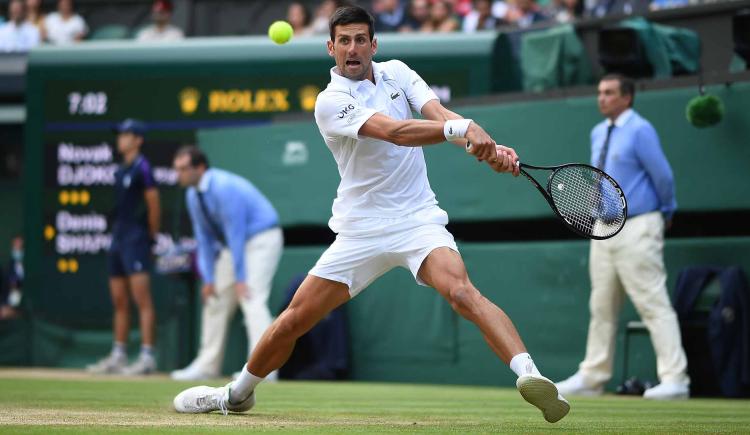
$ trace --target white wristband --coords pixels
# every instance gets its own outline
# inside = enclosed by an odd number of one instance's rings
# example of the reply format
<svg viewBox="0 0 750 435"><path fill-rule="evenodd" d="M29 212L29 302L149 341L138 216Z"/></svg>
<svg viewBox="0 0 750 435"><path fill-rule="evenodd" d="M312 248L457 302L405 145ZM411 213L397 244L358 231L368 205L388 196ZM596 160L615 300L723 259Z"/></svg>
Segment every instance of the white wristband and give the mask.
<svg viewBox="0 0 750 435"><path fill-rule="evenodd" d="M444 123L444 135L447 141L452 141L465 138L465 136L472 119L457 119L455 120L449 120Z"/></svg>

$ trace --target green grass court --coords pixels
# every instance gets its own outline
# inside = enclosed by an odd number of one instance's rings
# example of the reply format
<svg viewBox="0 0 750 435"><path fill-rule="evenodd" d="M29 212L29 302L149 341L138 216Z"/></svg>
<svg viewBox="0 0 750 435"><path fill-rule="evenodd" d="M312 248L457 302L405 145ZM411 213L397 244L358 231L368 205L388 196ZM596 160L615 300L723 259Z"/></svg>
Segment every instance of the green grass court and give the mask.
<svg viewBox="0 0 750 435"><path fill-rule="evenodd" d="M258 392L258 404L249 414L180 415L171 410L173 396L193 383L176 382L160 377L134 379L91 377L80 372L55 370L0 370L0 433L183 433L294 432L325 433L426 432L467 434L496 432L535 433L671 433L705 432L716 433L750 433L750 400L693 399L679 402L651 402L638 398L609 395L599 398L571 398L571 414L555 425L544 422L539 411L526 403L514 389L505 388L366 383L288 382L260 385Z"/></svg>

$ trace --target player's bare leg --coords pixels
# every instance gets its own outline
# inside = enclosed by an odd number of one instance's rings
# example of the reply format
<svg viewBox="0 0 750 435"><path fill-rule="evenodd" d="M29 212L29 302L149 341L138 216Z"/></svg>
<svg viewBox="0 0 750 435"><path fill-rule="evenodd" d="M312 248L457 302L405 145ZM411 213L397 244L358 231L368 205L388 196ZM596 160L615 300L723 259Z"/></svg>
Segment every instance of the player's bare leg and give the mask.
<svg viewBox="0 0 750 435"><path fill-rule="evenodd" d="M109 281L109 285L113 309L113 336L114 340L112 350L107 356L92 364L86 366L87 371L97 374L113 374L122 373L127 364L127 355L126 348L130 323L129 298L127 286L127 282L125 277L111 277Z"/></svg>
<svg viewBox="0 0 750 435"><path fill-rule="evenodd" d="M143 345L153 346L155 342L155 312L150 290L150 278L148 273L139 273L128 276L128 279L133 297L138 308L141 334Z"/></svg>
<svg viewBox="0 0 750 435"><path fill-rule="evenodd" d="M138 308L139 315L140 329L142 340L141 352L138 359L123 371L127 374L136 375L148 374L156 371L156 362L154 355L153 347L155 340L155 312L150 290L150 278L148 273L142 272L133 274L128 277L131 292Z"/></svg>
<svg viewBox="0 0 750 435"><path fill-rule="evenodd" d="M557 393L557 389L551 381L540 374L528 353L515 327L510 319L500 308L483 296L470 281L460 254L446 247L434 249L420 266L419 277L426 283L434 288L450 303L454 310L463 317L477 325L491 349L519 376L516 384L524 399L540 409L548 422L557 422L569 412L569 403Z"/></svg>
<svg viewBox="0 0 750 435"><path fill-rule="evenodd" d="M249 410L255 404L254 389L269 373L279 368L287 361L291 354L297 339L308 331L334 309L350 299L347 285L312 275L308 275L296 292L290 304L264 333L249 360L237 380L224 387L216 388L201 386L187 389L174 398L174 407L178 412L191 413L210 412L216 410L241 412Z"/></svg>
<svg viewBox="0 0 750 435"><path fill-rule="evenodd" d="M350 299L347 285L312 275L308 275L296 292L290 304L271 325L263 335L248 362L248 370L256 376L265 377L268 373L281 367L288 359L291 354L297 339L307 332L330 312Z"/></svg>
<svg viewBox="0 0 750 435"><path fill-rule="evenodd" d="M113 321L114 339L115 343L120 343L124 345L127 343L130 324L129 297L127 287L127 281L125 277L112 277L109 281L110 291L113 307Z"/></svg>

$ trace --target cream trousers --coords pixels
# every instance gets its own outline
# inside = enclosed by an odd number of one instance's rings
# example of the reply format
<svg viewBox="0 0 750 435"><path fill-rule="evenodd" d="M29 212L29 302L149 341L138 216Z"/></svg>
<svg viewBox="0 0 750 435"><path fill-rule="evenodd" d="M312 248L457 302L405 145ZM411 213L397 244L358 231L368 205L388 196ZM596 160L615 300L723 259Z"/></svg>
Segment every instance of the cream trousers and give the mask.
<svg viewBox="0 0 750 435"><path fill-rule="evenodd" d="M252 352L264 332L271 324L272 318L268 305L268 299L271 291L272 281L280 259L283 247L283 234L281 229L274 228L259 233L247 241L245 247L245 260L246 282L250 292L249 298L240 300L234 290L235 279L232 256L228 249L222 250L215 264L215 288L216 294L204 303L202 312L201 341L198 355L191 365L210 375L220 375L224 355L228 326L239 304L243 313L249 347L248 355Z"/></svg>
<svg viewBox="0 0 750 435"><path fill-rule="evenodd" d="M664 220L659 212L651 212L631 218L619 234L609 240L591 241L589 269L591 283L590 308L591 317L589 326L585 358L578 369L591 387L604 384L611 378L619 314L623 299L623 290L630 298L650 334L657 361L657 372L661 382L688 383L689 379L687 373L687 361L681 342L681 336L676 314L671 304L666 285L666 273L663 260L664 230Z"/></svg>

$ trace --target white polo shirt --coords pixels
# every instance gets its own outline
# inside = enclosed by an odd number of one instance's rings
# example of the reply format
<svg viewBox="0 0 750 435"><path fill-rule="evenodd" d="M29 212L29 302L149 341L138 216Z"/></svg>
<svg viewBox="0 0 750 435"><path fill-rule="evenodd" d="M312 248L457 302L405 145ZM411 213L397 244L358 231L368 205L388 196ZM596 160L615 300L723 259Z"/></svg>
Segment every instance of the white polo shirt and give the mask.
<svg viewBox="0 0 750 435"><path fill-rule="evenodd" d="M357 135L360 128L373 114L380 112L395 119L412 119L412 110L420 113L425 103L438 98L420 76L401 61L392 60L383 63L372 62L375 84L368 80L356 81L345 78L331 69L331 82L318 96L315 109L315 118L321 134L336 161L341 179L332 208L333 215L329 223L330 228L337 233L360 226L363 218L399 218L436 205L437 201L429 184L422 147L399 146L389 142ZM440 218L438 223L447 223L447 215Z"/></svg>

